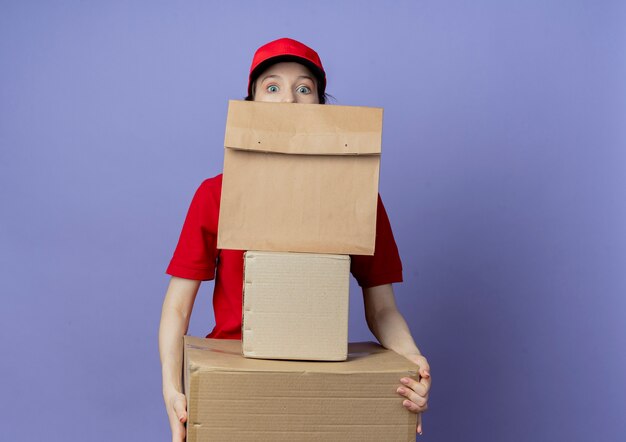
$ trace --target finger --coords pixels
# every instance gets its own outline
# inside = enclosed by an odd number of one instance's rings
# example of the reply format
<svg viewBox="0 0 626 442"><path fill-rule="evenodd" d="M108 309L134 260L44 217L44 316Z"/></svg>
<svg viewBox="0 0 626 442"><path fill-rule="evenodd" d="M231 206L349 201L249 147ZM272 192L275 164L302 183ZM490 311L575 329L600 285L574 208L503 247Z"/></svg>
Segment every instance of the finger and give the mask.
<svg viewBox="0 0 626 442"><path fill-rule="evenodd" d="M420 378L420 382L424 381L425 383L427 380L427 385L430 386L431 381L430 368L427 362L426 363L425 359L423 363L419 365L418 372Z"/></svg>
<svg viewBox="0 0 626 442"><path fill-rule="evenodd" d="M400 382L405 386L412 390L421 396L426 396L428 392L428 389L426 385L413 379L406 377L400 379Z"/></svg>
<svg viewBox="0 0 626 442"><path fill-rule="evenodd" d="M399 387L396 391L399 395L403 396L420 407L425 406L428 401L428 392L424 397L418 394L409 388L403 387Z"/></svg>
<svg viewBox="0 0 626 442"><path fill-rule="evenodd" d="M417 415L417 424L416 431L420 436L423 434L422 419L422 415L421 413Z"/></svg>
<svg viewBox="0 0 626 442"><path fill-rule="evenodd" d="M400 387L397 389L397 393L403 396L415 404L420 409L417 411L424 411L427 404L428 399L428 395L424 396L419 395L412 390L405 387Z"/></svg>
<svg viewBox="0 0 626 442"><path fill-rule="evenodd" d="M420 413L425 412L428 408L428 406L426 405L422 407L419 406L413 402L407 399L405 399L402 404L405 408L411 412L416 413Z"/></svg>
<svg viewBox="0 0 626 442"><path fill-rule="evenodd" d="M186 422L187 418L186 403L184 396L179 396L174 402L173 406L175 414L179 421L182 423Z"/></svg>
<svg viewBox="0 0 626 442"><path fill-rule="evenodd" d="M419 385L423 388L420 390L426 392L427 394L431 387L432 379L429 377L422 377L419 382Z"/></svg>

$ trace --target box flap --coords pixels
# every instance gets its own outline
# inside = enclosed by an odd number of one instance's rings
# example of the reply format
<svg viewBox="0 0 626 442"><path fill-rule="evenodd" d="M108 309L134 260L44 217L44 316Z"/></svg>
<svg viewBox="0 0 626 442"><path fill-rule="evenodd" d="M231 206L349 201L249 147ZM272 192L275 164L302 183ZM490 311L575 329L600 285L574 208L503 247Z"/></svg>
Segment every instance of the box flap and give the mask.
<svg viewBox="0 0 626 442"><path fill-rule="evenodd" d="M307 155L380 155L382 134L382 108L310 104L274 103L231 100L229 104L225 137L225 148L263 152Z"/></svg>

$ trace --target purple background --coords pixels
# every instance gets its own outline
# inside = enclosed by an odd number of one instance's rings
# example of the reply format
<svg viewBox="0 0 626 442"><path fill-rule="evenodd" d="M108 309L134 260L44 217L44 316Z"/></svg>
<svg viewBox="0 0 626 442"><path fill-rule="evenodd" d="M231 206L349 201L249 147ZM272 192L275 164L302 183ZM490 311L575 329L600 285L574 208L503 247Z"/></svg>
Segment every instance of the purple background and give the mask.
<svg viewBox="0 0 626 442"><path fill-rule="evenodd" d="M328 69L329 91L341 104L385 107L383 156L380 186L405 266L405 283L395 286L398 300L419 345L431 362L434 383L423 441L618 441L626 432L626 7L620 1L316 1L305 2L148 1L140 2L0 2L0 268L2 304L0 316L0 420L3 440L166 441L170 436L162 399L156 332L167 278L164 274L193 192L201 181L220 172L227 99L244 97L251 54L260 44L286 35L316 47ZM212 328L211 284L205 284L197 301L190 332L202 336ZM360 293L352 287L350 340L371 339L363 317Z"/></svg>

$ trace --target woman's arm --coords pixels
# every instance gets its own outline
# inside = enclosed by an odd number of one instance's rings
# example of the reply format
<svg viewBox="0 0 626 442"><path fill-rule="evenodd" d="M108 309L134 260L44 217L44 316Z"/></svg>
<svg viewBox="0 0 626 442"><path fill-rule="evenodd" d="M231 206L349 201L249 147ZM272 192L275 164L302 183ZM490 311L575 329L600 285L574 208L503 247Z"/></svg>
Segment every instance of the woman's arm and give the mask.
<svg viewBox="0 0 626 442"><path fill-rule="evenodd" d="M163 395L172 432L172 440L176 442L183 442L185 438L185 430L184 423L187 419L186 402L182 386L183 342L183 337L187 332L195 298L201 282L194 280L172 277L168 287L163 305L159 331L159 348L162 367Z"/></svg>
<svg viewBox="0 0 626 442"><path fill-rule="evenodd" d="M418 420L417 432L422 434L421 413L427 409L428 392L431 384L428 361L421 354L412 337L406 321L397 308L392 284L378 286L363 289L366 321L370 329L381 345L402 355L417 365L420 378L419 382L406 377L400 380L404 386L399 387L397 392L408 399L402 403L406 408L415 413L419 413Z"/></svg>

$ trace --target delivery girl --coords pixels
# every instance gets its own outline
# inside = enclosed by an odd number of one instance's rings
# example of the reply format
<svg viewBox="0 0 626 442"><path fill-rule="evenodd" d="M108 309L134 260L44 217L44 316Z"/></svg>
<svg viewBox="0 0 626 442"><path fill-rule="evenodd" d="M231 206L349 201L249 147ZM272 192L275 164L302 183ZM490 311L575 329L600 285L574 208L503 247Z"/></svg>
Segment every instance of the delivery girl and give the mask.
<svg viewBox="0 0 626 442"><path fill-rule="evenodd" d="M195 194L186 217L178 244L167 270L171 278L164 300L159 333L159 347L161 356L164 399L174 441L184 441L187 415L185 396L182 392L181 377L183 350L183 337L187 331L195 298L202 281L215 280L213 302L216 326L207 337L222 339L241 339L243 260L243 251L216 249L216 242L222 175L203 181ZM426 410L431 379L427 360L422 356L411 335L405 320L396 307L392 283L402 282L402 266L386 212L379 198L377 213L375 252L374 256L351 256L351 272L363 290L366 321L371 331L382 345L404 356L419 367L420 381L405 378L399 379L397 392L404 407L418 415L417 432L421 434L421 413ZM260 47L255 53L250 71L247 100L253 101L322 104L326 102L326 77L320 58L314 50L295 40L283 38Z"/></svg>

